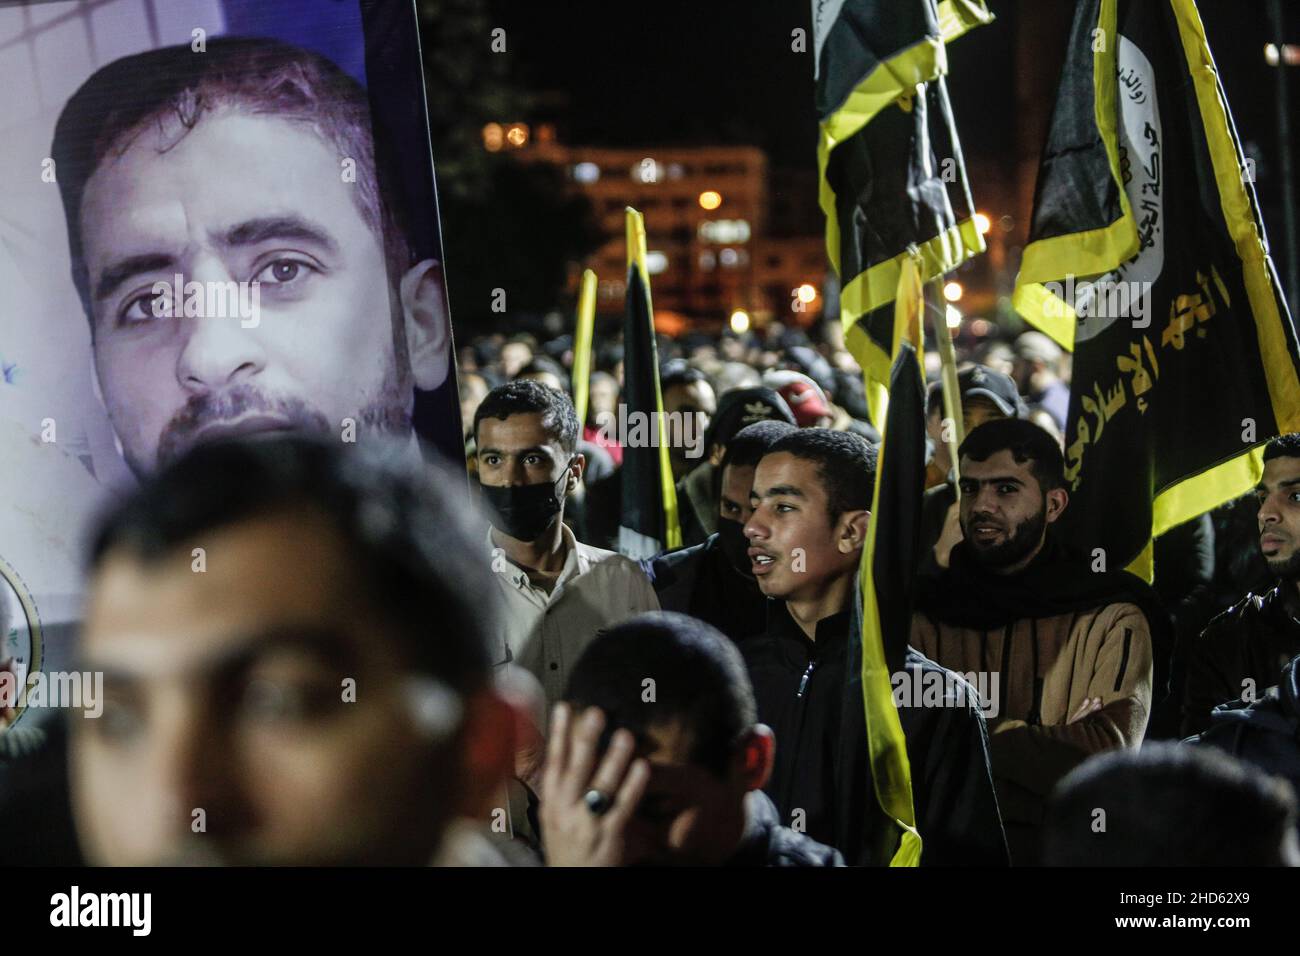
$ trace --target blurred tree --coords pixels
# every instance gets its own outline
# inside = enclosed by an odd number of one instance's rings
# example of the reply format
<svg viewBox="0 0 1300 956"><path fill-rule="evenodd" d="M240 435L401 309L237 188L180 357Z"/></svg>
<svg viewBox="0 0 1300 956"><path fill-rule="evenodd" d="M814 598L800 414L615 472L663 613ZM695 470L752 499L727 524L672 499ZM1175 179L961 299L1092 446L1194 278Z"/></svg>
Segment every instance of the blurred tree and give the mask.
<svg viewBox="0 0 1300 956"><path fill-rule="evenodd" d="M452 319L461 341L492 328L506 328L522 313L543 313L560 303L569 263L581 260L598 246L600 237L588 201L567 189L563 170L542 163L522 163L511 153L490 153L483 147L482 128L487 123L525 121L531 116L538 98L520 82L511 51L508 19L493 18L487 0L418 0L422 51ZM491 312L493 289L506 289L508 311L503 315ZM506 52L492 52L492 30L505 28Z"/></svg>

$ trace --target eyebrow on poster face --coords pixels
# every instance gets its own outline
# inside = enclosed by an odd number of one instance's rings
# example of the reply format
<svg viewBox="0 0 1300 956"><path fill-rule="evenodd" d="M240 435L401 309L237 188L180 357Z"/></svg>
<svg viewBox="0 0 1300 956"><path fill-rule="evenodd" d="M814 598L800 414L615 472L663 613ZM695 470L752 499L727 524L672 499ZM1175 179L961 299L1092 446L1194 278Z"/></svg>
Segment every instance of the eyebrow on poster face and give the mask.
<svg viewBox="0 0 1300 956"><path fill-rule="evenodd" d="M270 241L300 242L315 246L330 255L339 253L339 245L324 227L303 217L291 215L283 216L258 217L235 224L216 237L218 244L230 248L244 248ZM179 258L172 253L150 252L129 256L112 262L102 270L95 287L95 300L102 300L110 296L120 287L137 276L154 272L174 271Z"/></svg>
<svg viewBox="0 0 1300 956"><path fill-rule="evenodd" d="M294 215L255 218L236 224L225 231L218 239L221 244L230 247L246 247L269 241L281 241L304 242L318 247L324 251L333 254L339 252L339 246L325 227L308 219Z"/></svg>
<svg viewBox="0 0 1300 956"><path fill-rule="evenodd" d="M94 298L97 302L112 296L123 284L140 275L173 270L178 260L173 254L155 252L129 256L115 261L103 269L95 286Z"/></svg>

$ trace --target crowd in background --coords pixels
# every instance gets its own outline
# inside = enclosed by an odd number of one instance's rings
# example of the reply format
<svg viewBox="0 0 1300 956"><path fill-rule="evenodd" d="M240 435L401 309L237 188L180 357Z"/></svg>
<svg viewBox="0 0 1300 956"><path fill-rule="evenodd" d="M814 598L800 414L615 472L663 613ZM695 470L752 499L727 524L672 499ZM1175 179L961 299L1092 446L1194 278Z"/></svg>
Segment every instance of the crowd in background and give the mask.
<svg viewBox="0 0 1300 956"><path fill-rule="evenodd" d="M0 841L12 863L836 866L885 864L905 843L878 803L863 707L861 559L868 539L880 435L869 421L860 372L831 326L814 335L773 325L758 333L658 340L664 411L692 423L669 448L683 544L655 554L627 523L623 498L630 444L617 429L625 357L617 340L597 342L584 421L574 409L570 337L488 336L460 346L458 359L469 495L460 462L437 464L408 442L349 445L307 434L197 443L105 513L90 539L86 609L77 651L87 674L103 674L102 714L14 725L0 712ZM1090 569L1056 539L1052 527L1069 506L1061 437L1069 402L1069 359L1046 337L1031 331L1013 340L960 341L957 376L966 436L951 459L933 350L927 350L927 462L917 555L884 554L913 581L906 646L889 664L923 865L1300 865L1295 785L1300 782L1300 434L1269 440L1260 484L1248 495L1171 531L1156 542L1154 589L1127 572Z"/></svg>

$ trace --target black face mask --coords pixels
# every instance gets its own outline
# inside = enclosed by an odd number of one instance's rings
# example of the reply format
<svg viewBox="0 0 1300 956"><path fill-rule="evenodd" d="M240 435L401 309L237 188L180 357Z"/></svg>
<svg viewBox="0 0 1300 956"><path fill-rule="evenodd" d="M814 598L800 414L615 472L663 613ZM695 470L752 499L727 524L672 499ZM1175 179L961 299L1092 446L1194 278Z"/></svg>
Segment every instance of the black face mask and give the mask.
<svg viewBox="0 0 1300 956"><path fill-rule="evenodd" d="M496 486L480 485L480 490L493 512L491 523L498 529L512 538L522 541L534 541L544 533L555 516L561 511L563 497L557 489L567 480L569 474L567 470L557 483L546 482L519 486Z"/></svg>
<svg viewBox="0 0 1300 956"><path fill-rule="evenodd" d="M721 550L736 571L748 578L752 578L751 571L751 562L747 554L749 546L748 541L744 534L744 525L738 521L719 517L717 525Z"/></svg>

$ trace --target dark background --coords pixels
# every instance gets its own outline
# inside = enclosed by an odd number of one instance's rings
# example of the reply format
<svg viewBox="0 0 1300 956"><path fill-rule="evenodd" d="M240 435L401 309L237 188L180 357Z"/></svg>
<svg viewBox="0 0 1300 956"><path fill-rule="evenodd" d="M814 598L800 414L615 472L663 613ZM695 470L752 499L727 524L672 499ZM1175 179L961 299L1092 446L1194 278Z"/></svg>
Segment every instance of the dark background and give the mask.
<svg viewBox="0 0 1300 956"><path fill-rule="evenodd" d="M479 132L486 122L552 122L562 143L616 146L755 144L767 153L772 169L806 171L806 229L823 228L816 198L812 39L809 3L762 0L663 0L650 4L581 0L418 0L454 318L461 340L485 327L490 291L508 273L523 311L573 307L561 297L565 262L582 258L595 245L581 202L567 201L543 170L523 171L508 156L483 151ZM977 205L1016 220L1008 241L1014 259L1027 234L1033 182L1074 3L1069 0L988 0L997 20L950 44L949 90ZM1257 164L1256 187L1280 272L1284 258L1273 69L1264 60L1264 45L1271 40L1263 0L1199 0L1199 8L1240 137ZM1300 43L1300 3L1283 2L1287 42ZM494 27L506 29L508 52L491 53L489 35ZM791 52L791 31L808 30L807 53ZM1291 104L1300 103L1300 67L1291 67Z"/></svg>

